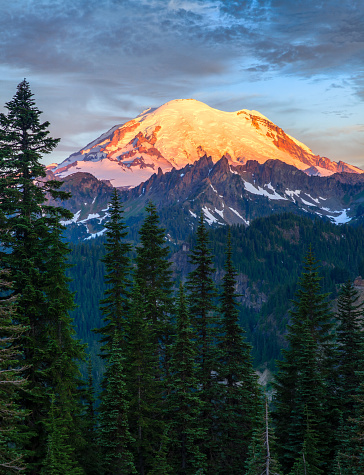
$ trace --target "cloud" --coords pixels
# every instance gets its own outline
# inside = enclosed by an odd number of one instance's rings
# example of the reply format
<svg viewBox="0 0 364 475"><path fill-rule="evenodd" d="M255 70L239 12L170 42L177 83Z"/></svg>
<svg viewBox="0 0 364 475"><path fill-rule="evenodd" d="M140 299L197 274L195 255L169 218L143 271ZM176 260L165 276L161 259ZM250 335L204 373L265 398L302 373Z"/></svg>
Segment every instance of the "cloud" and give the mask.
<svg viewBox="0 0 364 475"><path fill-rule="evenodd" d="M299 78L307 83L329 78L328 94L336 89L355 102L364 101L364 81L362 76L364 31L363 25L364 3L358 0L248 0L77 0L18 0L14 2L0 1L4 5L0 19L0 75L3 79L0 97L2 103L10 99L18 82L27 77L41 109L45 110L55 136L65 137L60 146L66 153L73 143L77 149L109 127L133 117L149 106L154 107L174 98L195 97L206 101L211 98L211 106L231 110L243 107L271 111L275 99L286 108L299 111L301 106L286 96L285 86L277 86L277 78ZM330 108L327 104L320 106L322 110L339 111L343 118L347 113L342 103ZM290 93L294 98L300 93L298 89Z"/></svg>

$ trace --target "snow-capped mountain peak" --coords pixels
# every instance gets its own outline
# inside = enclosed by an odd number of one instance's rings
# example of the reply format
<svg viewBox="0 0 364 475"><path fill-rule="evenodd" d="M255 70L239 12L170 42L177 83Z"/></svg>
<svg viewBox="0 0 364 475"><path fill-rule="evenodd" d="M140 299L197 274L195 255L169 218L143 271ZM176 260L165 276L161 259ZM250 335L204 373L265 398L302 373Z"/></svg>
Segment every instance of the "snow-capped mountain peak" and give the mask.
<svg viewBox="0 0 364 475"><path fill-rule="evenodd" d="M270 159L276 159L311 174L320 175L328 175L337 172L363 173L360 169L342 162L337 163L316 155L304 144L287 134L261 113L244 109L233 112L220 111L194 99L178 99L166 103L159 107L147 109L133 119L124 124L115 126L78 152L71 155L54 170L55 175L63 177L78 171L88 172L100 179L109 179L114 186L133 187L146 180L160 168L164 173L174 168L179 169L194 162L204 155L211 156L214 163L225 155L231 164L245 164L249 159L264 163Z"/></svg>

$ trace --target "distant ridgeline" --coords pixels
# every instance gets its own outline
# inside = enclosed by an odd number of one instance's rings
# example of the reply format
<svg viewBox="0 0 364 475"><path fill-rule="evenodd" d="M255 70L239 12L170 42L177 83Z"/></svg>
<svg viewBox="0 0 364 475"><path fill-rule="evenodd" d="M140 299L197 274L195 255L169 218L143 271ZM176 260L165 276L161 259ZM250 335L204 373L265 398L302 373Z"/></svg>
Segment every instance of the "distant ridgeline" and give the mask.
<svg viewBox="0 0 364 475"><path fill-rule="evenodd" d="M364 276L364 228L345 225L337 226L318 218L312 219L287 213L254 220L249 227L235 225L231 227L231 237L233 252L233 263L238 272L237 287L241 304L240 321L247 333L247 337L253 346L254 365L258 368L267 364L270 369L275 370L274 360L280 357L280 351L285 345L286 326L289 320L288 311L296 289L298 278L302 271L302 261L310 245L321 265L320 273L323 278L322 282L323 290L330 293L332 298L336 298L338 285L358 276ZM71 244L71 252L69 261L72 266L68 272L71 282L71 290L76 292L76 301L78 308L73 312L78 336L89 345L89 351L95 357L99 350L97 338L91 330L100 326L99 300L103 297L105 288L104 279L104 266L100 260L104 253L104 238L100 237L86 242ZM224 226L210 231L210 246L213 254L216 271L214 279L219 286L224 273L223 266L228 227ZM176 290L180 279L184 279L191 268L188 262L189 249L193 246L194 236L191 236L178 246L171 244L171 259L174 264ZM95 378L100 379L101 363L95 358ZM135 242L137 231L133 226L133 231L130 240ZM162 213L161 222L165 221Z"/></svg>

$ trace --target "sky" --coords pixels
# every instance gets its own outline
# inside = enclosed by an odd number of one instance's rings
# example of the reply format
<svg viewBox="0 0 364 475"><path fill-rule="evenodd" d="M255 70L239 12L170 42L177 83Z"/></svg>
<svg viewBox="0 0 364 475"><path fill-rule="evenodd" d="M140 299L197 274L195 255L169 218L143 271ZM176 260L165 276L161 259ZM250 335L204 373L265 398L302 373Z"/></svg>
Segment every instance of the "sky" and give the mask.
<svg viewBox="0 0 364 475"><path fill-rule="evenodd" d="M82 0L0 0L0 111L5 112L4 106L15 94L17 85L25 78L29 81L37 105L43 112L41 118L50 122L51 136L62 139L57 149L44 159L44 163L60 162L115 125L124 123L150 107L157 107L171 100L182 98L194 98L223 111L250 109L259 111L288 133L311 148L314 153L337 161L342 160L364 169L364 1L357 0Z"/></svg>

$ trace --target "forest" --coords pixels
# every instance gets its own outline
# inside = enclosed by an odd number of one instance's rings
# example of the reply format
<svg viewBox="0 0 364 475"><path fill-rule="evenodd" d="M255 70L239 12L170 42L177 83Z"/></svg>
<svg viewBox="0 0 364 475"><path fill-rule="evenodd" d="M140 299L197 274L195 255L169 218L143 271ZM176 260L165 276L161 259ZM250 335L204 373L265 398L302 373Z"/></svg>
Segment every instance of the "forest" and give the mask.
<svg viewBox="0 0 364 475"><path fill-rule="evenodd" d="M364 256L354 247L361 239L361 230L339 229L342 248L329 245L338 240L328 224L302 220L302 232L317 237L319 229L327 238L323 246L316 240L302 252L302 268L292 266L292 256L301 246L289 248L297 234L289 216L273 217L271 221L260 220L247 229L226 227L210 234L201 215L195 235L190 237L186 273L175 274L163 227L153 202L147 204L136 247L130 240L117 190L112 194L106 237L99 248L78 246L73 255L64 239L61 221L72 217L66 209L49 205L49 198L67 200L68 194L60 190L61 182L46 180L41 158L54 149L59 140L49 137L48 122L42 123L28 82L24 80L0 117L0 227L1 231L0 370L0 473L145 475L260 474L300 475L364 473L364 356L363 307L352 281L352 273L362 269ZM271 399L260 387L253 360L279 357L280 345L258 354L249 342L262 347L262 341L254 340L259 323L251 313L244 319L236 289L238 272L248 272L243 246L250 247L253 265L249 264L249 273L257 278L264 268L278 284L263 308L259 318L270 317L272 306L281 305L283 315L277 327L286 340L276 367ZM100 282L101 295L90 290L76 336L73 316L76 310L71 265L82 259L79 269L87 270L88 254L103 254L92 268L93 280ZM88 314L100 308L103 325L95 325L95 348L89 347L78 338ZM99 391L88 354L101 353ZM219 286L214 280L215 263L224 269ZM268 250L274 246L280 247L283 259L277 260ZM324 266L316 259L316 252L327 254ZM334 307L332 298L331 287L338 292ZM336 265L325 265L335 256Z"/></svg>

